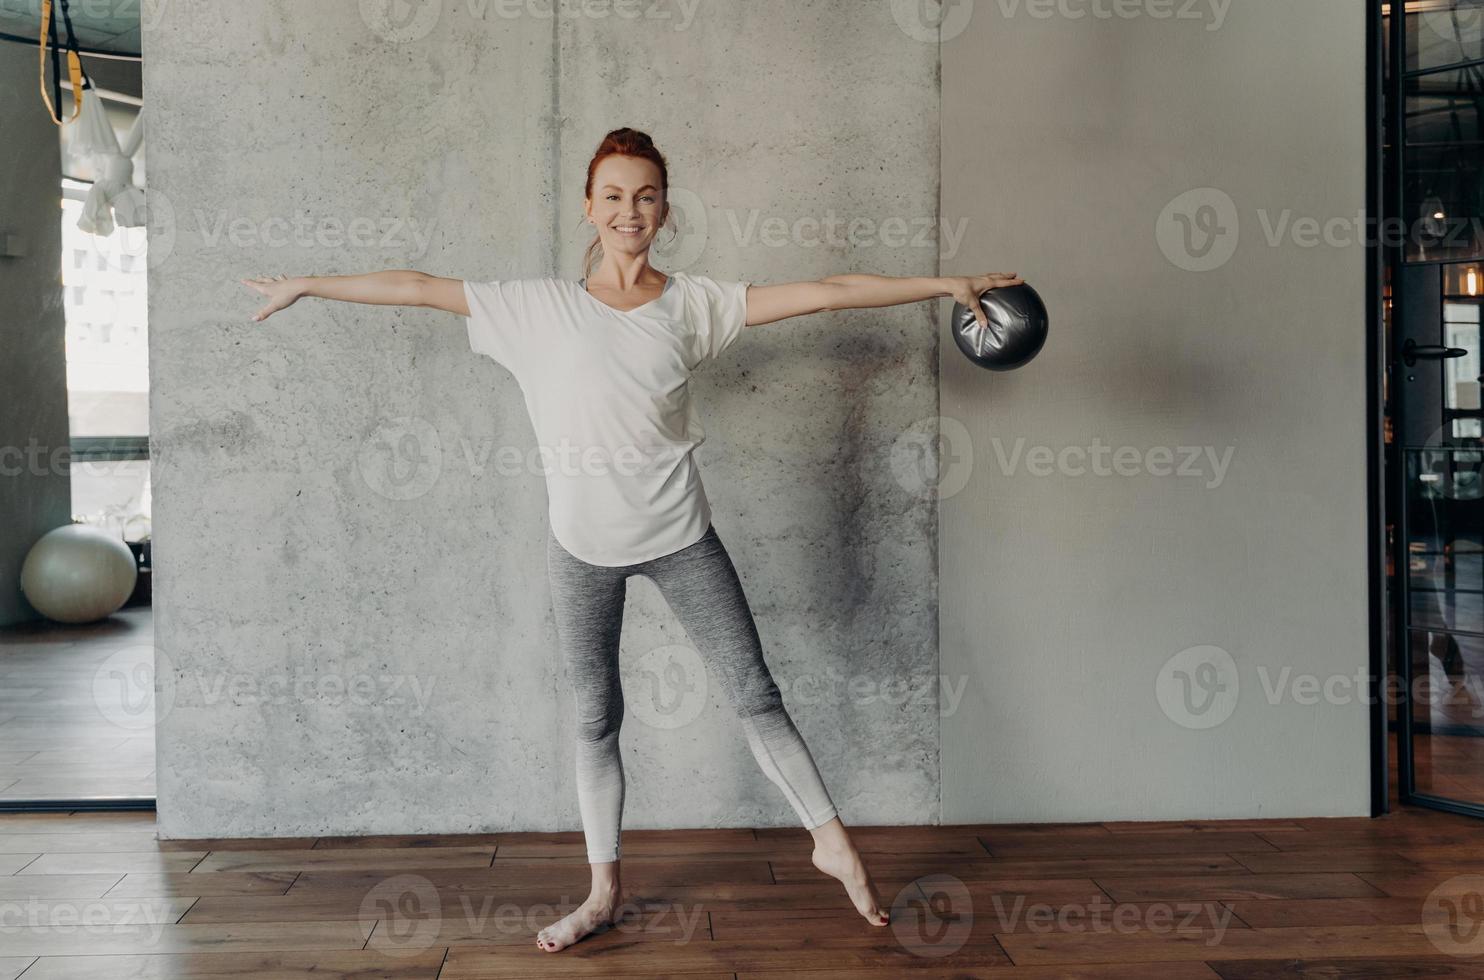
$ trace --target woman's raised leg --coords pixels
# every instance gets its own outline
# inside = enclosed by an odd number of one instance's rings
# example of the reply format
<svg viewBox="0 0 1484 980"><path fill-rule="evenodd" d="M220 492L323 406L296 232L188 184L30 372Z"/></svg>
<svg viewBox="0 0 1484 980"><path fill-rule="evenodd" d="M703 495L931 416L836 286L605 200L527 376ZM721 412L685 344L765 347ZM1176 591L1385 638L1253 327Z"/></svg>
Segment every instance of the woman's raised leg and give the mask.
<svg viewBox="0 0 1484 980"><path fill-rule="evenodd" d="M860 913L876 926L889 922L869 874L840 819L810 753L782 701L781 693L766 663L756 625L732 561L713 526L698 541L681 550L633 567L654 581L711 670L716 671L740 719L752 753L765 774L780 789L804 825L814 836L813 862L818 869L841 881Z"/></svg>

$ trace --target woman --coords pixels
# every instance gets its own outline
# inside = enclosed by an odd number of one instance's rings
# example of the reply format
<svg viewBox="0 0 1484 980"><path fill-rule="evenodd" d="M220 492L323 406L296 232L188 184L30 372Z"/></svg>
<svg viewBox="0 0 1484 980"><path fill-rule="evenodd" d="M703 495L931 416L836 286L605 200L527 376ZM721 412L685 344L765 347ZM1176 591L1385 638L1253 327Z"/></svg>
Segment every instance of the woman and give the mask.
<svg viewBox="0 0 1484 980"><path fill-rule="evenodd" d="M654 580L690 638L720 677L757 761L814 836L813 865L842 882L854 906L874 926L888 924L877 889L841 821L766 665L753 618L727 550L716 532L692 451L705 437L684 383L694 367L726 350L744 328L820 311L888 306L950 295L985 319L975 299L988 290L1022 281L1013 274L941 278L852 275L766 286L677 272L667 277L648 264L653 238L669 217L667 164L646 134L627 128L608 133L588 165L584 213L597 232L584 260L587 277L577 282L553 278L475 282L399 270L347 276L243 279L269 301L252 319L258 322L305 296L373 304L432 307L467 317L468 343L512 371L521 387L542 447L581 450L581 464L566 461L546 471L549 501L548 570L557 629L574 694L577 720L576 787L592 879L591 893L581 907L538 933L537 944L548 952L562 949L605 923L617 923L626 904L619 871L619 832L625 784L617 737L624 712L617 659L626 579L637 574Z"/></svg>

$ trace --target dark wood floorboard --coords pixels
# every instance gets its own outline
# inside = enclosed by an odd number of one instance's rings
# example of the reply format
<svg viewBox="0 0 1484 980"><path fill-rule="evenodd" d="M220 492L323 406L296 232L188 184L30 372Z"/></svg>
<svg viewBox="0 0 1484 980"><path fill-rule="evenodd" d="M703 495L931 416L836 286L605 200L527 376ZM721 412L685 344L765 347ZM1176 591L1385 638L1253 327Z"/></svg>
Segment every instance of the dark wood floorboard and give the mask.
<svg viewBox="0 0 1484 980"><path fill-rule="evenodd" d="M1407 807L1383 818L861 828L856 835L895 921L872 928L851 908L841 887L811 866L809 834L795 828L624 832L624 881L635 903L623 921L555 955L536 948L534 933L581 902L589 884L580 832L158 841L152 813L0 814L0 980L186 980L190 978L456 980L544 977L671 977L692 980L1061 978L1252 980L1281 977L1484 977L1484 822Z"/></svg>

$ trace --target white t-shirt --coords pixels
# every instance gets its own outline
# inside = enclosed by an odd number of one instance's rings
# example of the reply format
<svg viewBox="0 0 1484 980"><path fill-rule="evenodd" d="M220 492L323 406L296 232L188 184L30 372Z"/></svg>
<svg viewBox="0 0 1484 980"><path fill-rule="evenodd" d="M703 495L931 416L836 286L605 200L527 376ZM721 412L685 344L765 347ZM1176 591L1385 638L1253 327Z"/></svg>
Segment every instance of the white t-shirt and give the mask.
<svg viewBox="0 0 1484 980"><path fill-rule="evenodd" d="M674 272L659 297L630 311L615 310L586 291L584 282L550 277L465 283L469 347L508 368L521 387L539 445L529 456L547 479L550 527L558 543L579 559L601 566L630 565L671 553L699 540L710 524L711 512L692 452L706 437L688 392L687 378L701 362L718 356L737 339L745 325L747 283Z"/></svg>

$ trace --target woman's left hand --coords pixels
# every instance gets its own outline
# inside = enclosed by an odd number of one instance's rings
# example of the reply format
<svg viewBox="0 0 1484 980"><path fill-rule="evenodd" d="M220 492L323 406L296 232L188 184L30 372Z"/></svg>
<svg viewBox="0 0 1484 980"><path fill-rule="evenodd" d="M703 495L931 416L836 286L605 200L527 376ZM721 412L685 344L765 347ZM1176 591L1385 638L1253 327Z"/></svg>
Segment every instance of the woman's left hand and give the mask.
<svg viewBox="0 0 1484 980"><path fill-rule="evenodd" d="M1025 281L1019 277L1017 273L987 273L981 276L955 277L951 294L954 300L972 311L981 326L988 327L988 320L978 301L982 294L992 289L1021 284Z"/></svg>

